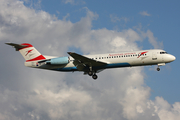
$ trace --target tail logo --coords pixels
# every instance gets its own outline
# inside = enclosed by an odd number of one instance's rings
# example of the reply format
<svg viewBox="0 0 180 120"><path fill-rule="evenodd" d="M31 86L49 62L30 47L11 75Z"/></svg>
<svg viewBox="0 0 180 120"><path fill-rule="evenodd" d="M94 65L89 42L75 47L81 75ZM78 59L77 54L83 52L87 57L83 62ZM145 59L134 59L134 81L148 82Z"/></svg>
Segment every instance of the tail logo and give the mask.
<svg viewBox="0 0 180 120"><path fill-rule="evenodd" d="M27 52L25 56L27 56L33 49L26 51Z"/></svg>

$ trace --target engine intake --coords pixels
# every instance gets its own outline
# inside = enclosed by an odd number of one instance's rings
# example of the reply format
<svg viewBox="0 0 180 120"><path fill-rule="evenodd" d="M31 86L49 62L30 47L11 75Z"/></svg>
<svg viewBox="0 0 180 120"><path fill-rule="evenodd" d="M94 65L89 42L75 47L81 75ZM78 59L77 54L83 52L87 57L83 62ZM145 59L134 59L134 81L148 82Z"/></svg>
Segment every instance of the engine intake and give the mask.
<svg viewBox="0 0 180 120"><path fill-rule="evenodd" d="M55 65L59 65L68 64L69 62L69 57L58 57L60 58L55 58L51 59L48 61L46 61L46 64Z"/></svg>

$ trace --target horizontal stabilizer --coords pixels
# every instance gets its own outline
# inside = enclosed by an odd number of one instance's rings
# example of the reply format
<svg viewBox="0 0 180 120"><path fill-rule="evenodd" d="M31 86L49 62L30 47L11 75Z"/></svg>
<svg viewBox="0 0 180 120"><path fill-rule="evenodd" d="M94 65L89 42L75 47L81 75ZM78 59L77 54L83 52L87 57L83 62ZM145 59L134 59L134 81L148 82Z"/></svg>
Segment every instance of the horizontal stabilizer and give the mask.
<svg viewBox="0 0 180 120"><path fill-rule="evenodd" d="M29 45L23 45L12 43L4 43L11 46L13 46L16 50L17 51L18 51L23 48L27 47Z"/></svg>

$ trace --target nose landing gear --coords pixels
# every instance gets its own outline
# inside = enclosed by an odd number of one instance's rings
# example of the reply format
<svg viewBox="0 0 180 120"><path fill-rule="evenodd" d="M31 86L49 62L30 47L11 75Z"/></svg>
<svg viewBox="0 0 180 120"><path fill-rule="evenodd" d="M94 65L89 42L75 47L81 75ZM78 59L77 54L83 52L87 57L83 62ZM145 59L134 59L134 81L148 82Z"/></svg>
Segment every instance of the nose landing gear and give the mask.
<svg viewBox="0 0 180 120"><path fill-rule="evenodd" d="M160 71L160 68L158 67L163 66L166 64L164 63L158 63L160 64L156 64L158 65L157 70L158 71Z"/></svg>
<svg viewBox="0 0 180 120"><path fill-rule="evenodd" d="M160 71L160 68L158 66L157 71Z"/></svg>

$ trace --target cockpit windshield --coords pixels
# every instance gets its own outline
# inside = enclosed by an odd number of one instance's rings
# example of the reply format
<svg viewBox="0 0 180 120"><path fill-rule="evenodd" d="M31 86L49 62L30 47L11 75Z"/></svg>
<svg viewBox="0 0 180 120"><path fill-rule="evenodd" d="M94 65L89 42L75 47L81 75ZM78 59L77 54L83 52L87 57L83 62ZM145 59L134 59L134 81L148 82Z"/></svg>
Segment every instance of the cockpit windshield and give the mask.
<svg viewBox="0 0 180 120"><path fill-rule="evenodd" d="M159 53L161 54L167 54L167 52L163 52L165 51L161 52Z"/></svg>

